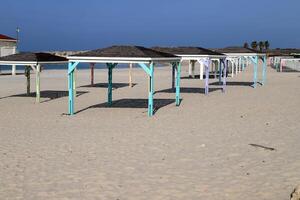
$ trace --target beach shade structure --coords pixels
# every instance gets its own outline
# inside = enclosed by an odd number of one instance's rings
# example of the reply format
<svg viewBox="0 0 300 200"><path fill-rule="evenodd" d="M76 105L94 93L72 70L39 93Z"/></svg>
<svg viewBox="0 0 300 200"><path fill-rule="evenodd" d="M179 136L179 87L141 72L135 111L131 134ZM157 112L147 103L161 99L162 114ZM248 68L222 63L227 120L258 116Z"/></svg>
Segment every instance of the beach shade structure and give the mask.
<svg viewBox="0 0 300 200"><path fill-rule="evenodd" d="M230 63L231 61L231 76L233 76L238 73L242 71L252 62L254 66L253 79L253 87L256 88L257 83L257 79L258 69L259 59L261 59L263 64L262 65L262 79L261 84L264 85L266 80L266 74L267 62L266 53L257 51L249 48L239 47L225 47L227 48L213 49L217 52L227 55L227 61L228 59Z"/></svg>
<svg viewBox="0 0 300 200"><path fill-rule="evenodd" d="M0 58L0 65L9 65L24 66L25 68L25 74L27 78L27 95L31 94L30 93L30 69L31 69L35 72L36 76L36 102L40 102L40 76L42 65L55 64L55 65L68 63L68 61L65 57L56 56L52 54L39 52L40 53L26 52L22 52L24 53L20 53L7 56L3 57Z"/></svg>
<svg viewBox="0 0 300 200"><path fill-rule="evenodd" d="M219 75L219 82L221 83L223 76L223 92L225 91L226 81L226 74L227 68L226 55L207 49L199 47L153 47L152 49L159 51L173 54L180 57L182 62L183 61L189 61L189 76L194 77L195 73L194 71L195 69L195 63L198 62L200 63L200 80L202 80L204 76L204 71L205 73L205 94L208 94L209 90L209 78L210 68L213 62L215 62L215 78L217 75L217 71ZM173 69L172 76L173 78L172 85L174 88L174 71Z"/></svg>
<svg viewBox="0 0 300 200"><path fill-rule="evenodd" d="M180 103L180 75L181 69L180 58L172 54L161 52L151 49L139 46L113 46L105 48L90 51L74 55L68 56L69 61L68 70L69 92L69 114L72 115L74 114L74 82L75 80L74 75L74 71L76 67L79 63L105 63L108 69L108 106L112 106L112 81L113 69L119 64L128 64L132 63L138 65L145 71L149 78L148 110L148 116L152 116L153 112L154 80L154 69L156 64L161 63L169 63L175 68L177 76L176 77L176 97L175 99L177 107Z"/></svg>
<svg viewBox="0 0 300 200"><path fill-rule="evenodd" d="M282 72L283 70L283 66L285 65L285 61L287 60L292 61L298 55L300 55L300 49L297 49L289 48L287 49L270 49L266 51L268 60L268 64L272 67L276 69L278 72ZM297 67L297 59L293 62L291 66L292 68ZM295 64L296 64L296 65L292 65Z"/></svg>

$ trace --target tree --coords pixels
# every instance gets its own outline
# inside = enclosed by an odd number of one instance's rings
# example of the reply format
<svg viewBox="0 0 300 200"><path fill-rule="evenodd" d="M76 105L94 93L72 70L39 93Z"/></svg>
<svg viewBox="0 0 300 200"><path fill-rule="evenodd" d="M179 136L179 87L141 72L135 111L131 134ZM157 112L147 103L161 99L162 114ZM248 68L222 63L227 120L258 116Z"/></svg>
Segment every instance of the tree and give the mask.
<svg viewBox="0 0 300 200"><path fill-rule="evenodd" d="M244 44L244 48L249 48L249 45L246 41Z"/></svg>
<svg viewBox="0 0 300 200"><path fill-rule="evenodd" d="M253 41L251 44L252 49L256 50L258 45L257 46L257 41Z"/></svg>
<svg viewBox="0 0 300 200"><path fill-rule="evenodd" d="M262 51L264 48L264 42L262 41L260 41L258 45L259 46L259 50Z"/></svg>
<svg viewBox="0 0 300 200"><path fill-rule="evenodd" d="M270 45L269 41L265 41L264 44L266 50L268 50L270 46Z"/></svg>

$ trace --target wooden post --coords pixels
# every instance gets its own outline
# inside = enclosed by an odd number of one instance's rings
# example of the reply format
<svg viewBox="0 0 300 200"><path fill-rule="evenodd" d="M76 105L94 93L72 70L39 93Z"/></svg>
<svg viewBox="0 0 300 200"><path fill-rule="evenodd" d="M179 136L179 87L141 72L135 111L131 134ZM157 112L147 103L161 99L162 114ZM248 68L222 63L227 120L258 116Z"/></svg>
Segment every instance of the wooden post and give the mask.
<svg viewBox="0 0 300 200"><path fill-rule="evenodd" d="M173 92L175 88L175 72L176 64L174 63L172 63L172 88Z"/></svg>
<svg viewBox="0 0 300 200"><path fill-rule="evenodd" d="M192 75L192 62L193 61L189 60L189 77L193 76Z"/></svg>
<svg viewBox="0 0 300 200"><path fill-rule="evenodd" d="M206 63L205 68L206 78L205 76L206 80L205 78L205 94L208 95L209 91L209 72L210 66L209 68L211 61L210 63L210 60Z"/></svg>
<svg viewBox="0 0 300 200"><path fill-rule="evenodd" d="M192 78L195 78L195 63L197 63L193 60L191 64L192 64Z"/></svg>
<svg viewBox="0 0 300 200"><path fill-rule="evenodd" d="M25 66L25 74L27 81L27 93L26 93L28 97L30 94L30 68L32 67L28 66Z"/></svg>
<svg viewBox="0 0 300 200"><path fill-rule="evenodd" d="M174 63L175 66L173 67L176 67L176 97L175 102L176 100L176 106L179 106L180 104L180 87L181 71L181 64L180 62L178 63Z"/></svg>
<svg viewBox="0 0 300 200"><path fill-rule="evenodd" d="M150 77L149 84L149 88L148 105L148 116L153 116L153 109L154 105L153 107L154 100L153 102L154 88L154 65L152 62L150 65L150 72L149 79Z"/></svg>
<svg viewBox="0 0 300 200"><path fill-rule="evenodd" d="M258 63L258 56L255 56L254 61L254 67L253 82L253 87L256 88L257 82L257 77Z"/></svg>
<svg viewBox="0 0 300 200"><path fill-rule="evenodd" d="M265 56L263 56L263 64L262 79L262 85L264 85L266 81L266 77L267 63L267 57Z"/></svg>
<svg viewBox="0 0 300 200"><path fill-rule="evenodd" d="M73 79L72 77L73 83L74 97L76 97L77 96L76 87L77 71L77 68L75 67L73 74Z"/></svg>
<svg viewBox="0 0 300 200"><path fill-rule="evenodd" d="M232 69L231 73L231 77L234 77L234 72L235 68L234 70L236 63L236 61L234 60L231 61L231 67L232 65L231 69Z"/></svg>
<svg viewBox="0 0 300 200"><path fill-rule="evenodd" d="M39 103L40 103L40 70L41 66L39 64L37 65L36 66L36 102Z"/></svg>
<svg viewBox="0 0 300 200"><path fill-rule="evenodd" d="M112 73L113 67L112 69L112 64L109 64L108 67L108 106L111 106L112 104Z"/></svg>
<svg viewBox="0 0 300 200"><path fill-rule="evenodd" d="M95 64L94 63L90 63L91 77L91 86L94 86L94 68Z"/></svg>
<svg viewBox="0 0 300 200"><path fill-rule="evenodd" d="M13 76L16 75L16 65L12 65L12 74Z"/></svg>
<svg viewBox="0 0 300 200"><path fill-rule="evenodd" d="M239 59L237 59L236 62L236 67L235 70L236 68L235 73L237 76L239 69Z"/></svg>
<svg viewBox="0 0 300 200"><path fill-rule="evenodd" d="M222 75L222 69L223 71L222 66L221 60L222 59L218 60L219 72L219 85L221 83Z"/></svg>
<svg viewBox="0 0 300 200"><path fill-rule="evenodd" d="M200 80L203 80L204 72L204 63L202 62L200 62Z"/></svg>
<svg viewBox="0 0 300 200"><path fill-rule="evenodd" d="M73 85L74 71L70 71L72 72L68 73L68 82L69 98L69 115L73 115L74 113L74 90ZM69 69L71 68L72 64L73 63L69 63Z"/></svg>
<svg viewBox="0 0 300 200"><path fill-rule="evenodd" d="M133 87L132 78L132 73L133 63L130 63L129 66L129 86L130 88Z"/></svg>
<svg viewBox="0 0 300 200"><path fill-rule="evenodd" d="M228 62L226 59L221 60L223 61L224 68L223 79L223 86L222 91L225 92L226 90L226 78L227 74Z"/></svg>

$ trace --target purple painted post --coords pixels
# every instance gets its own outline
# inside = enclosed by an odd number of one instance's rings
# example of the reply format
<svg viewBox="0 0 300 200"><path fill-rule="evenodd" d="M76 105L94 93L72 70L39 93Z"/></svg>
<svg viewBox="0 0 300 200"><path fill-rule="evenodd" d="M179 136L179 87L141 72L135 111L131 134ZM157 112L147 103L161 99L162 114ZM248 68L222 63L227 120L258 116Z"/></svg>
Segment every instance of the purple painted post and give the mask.
<svg viewBox="0 0 300 200"><path fill-rule="evenodd" d="M227 71L228 61L224 59L222 61L224 65L223 81L223 90L221 91L225 92L226 90L226 81Z"/></svg>
<svg viewBox="0 0 300 200"><path fill-rule="evenodd" d="M205 77L206 75L205 79L206 77L205 84L205 95L208 95L209 91L209 74L210 60L207 60L205 63Z"/></svg>

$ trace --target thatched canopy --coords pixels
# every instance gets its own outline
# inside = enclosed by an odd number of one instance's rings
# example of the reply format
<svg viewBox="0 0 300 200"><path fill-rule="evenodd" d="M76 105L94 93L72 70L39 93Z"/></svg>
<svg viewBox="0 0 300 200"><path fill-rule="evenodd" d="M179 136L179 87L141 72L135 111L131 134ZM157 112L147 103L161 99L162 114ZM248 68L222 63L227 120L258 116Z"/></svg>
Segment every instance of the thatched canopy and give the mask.
<svg viewBox="0 0 300 200"><path fill-rule="evenodd" d="M151 49L140 46L110 46L112 47L104 48L90 51L70 56L79 57L126 57L130 58L134 57L135 58L139 57L144 58L153 58L172 57L176 57L172 54L161 52Z"/></svg>
<svg viewBox="0 0 300 200"><path fill-rule="evenodd" d="M174 54L180 56L188 55L192 55L197 56L195 55L202 56L225 56L224 54L207 49L199 47L153 47L152 49L163 52Z"/></svg>
<svg viewBox="0 0 300 200"><path fill-rule="evenodd" d="M213 49L217 52L218 52L226 54L264 54L264 53L259 51L248 48L240 47L225 47L227 48L223 48Z"/></svg>
<svg viewBox="0 0 300 200"><path fill-rule="evenodd" d="M0 57L0 64L35 64L42 63L40 64L62 63L66 63L68 60L66 58L47 53L41 53L43 52L37 53L28 52L25 52L21 53Z"/></svg>

